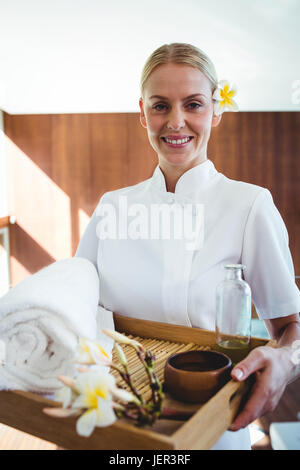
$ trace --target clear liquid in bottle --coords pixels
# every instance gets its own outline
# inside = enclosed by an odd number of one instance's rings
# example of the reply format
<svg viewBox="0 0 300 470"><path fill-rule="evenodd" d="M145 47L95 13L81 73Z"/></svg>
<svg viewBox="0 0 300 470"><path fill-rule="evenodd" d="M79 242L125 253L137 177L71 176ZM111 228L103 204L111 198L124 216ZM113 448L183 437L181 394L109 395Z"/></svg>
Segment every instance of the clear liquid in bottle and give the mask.
<svg viewBox="0 0 300 470"><path fill-rule="evenodd" d="M226 278L217 286L216 297L216 349L224 353L229 356L234 364L245 358L250 350L251 328L251 291L250 287L242 278L242 271L246 266L238 264L239 265L226 265Z"/></svg>

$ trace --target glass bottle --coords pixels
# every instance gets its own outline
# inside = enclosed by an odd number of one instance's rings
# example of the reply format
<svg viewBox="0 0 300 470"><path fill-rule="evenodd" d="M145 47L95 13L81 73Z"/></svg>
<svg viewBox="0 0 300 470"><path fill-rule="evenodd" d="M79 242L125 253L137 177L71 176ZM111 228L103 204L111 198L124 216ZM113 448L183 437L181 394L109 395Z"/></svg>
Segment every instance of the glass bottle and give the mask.
<svg viewBox="0 0 300 470"><path fill-rule="evenodd" d="M225 265L226 273L226 278L217 286L216 293L216 349L223 352L231 358L234 364L246 357L250 350L251 326L251 291L250 287L242 278L242 271L246 267L240 264Z"/></svg>

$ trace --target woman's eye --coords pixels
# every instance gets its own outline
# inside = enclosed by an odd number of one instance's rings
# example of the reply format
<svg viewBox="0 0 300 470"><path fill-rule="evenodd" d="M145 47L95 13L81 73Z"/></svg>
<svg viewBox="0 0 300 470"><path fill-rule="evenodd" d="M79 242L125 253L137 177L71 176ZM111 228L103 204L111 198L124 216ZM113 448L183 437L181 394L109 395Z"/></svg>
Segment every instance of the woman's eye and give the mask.
<svg viewBox="0 0 300 470"><path fill-rule="evenodd" d="M166 105L162 104L157 104L156 106L155 104L153 108L158 111L160 111L166 107Z"/></svg>
<svg viewBox="0 0 300 470"><path fill-rule="evenodd" d="M189 103L188 106L189 106L193 109L197 109L202 106L202 104L195 102L191 102L193 103Z"/></svg>
<svg viewBox="0 0 300 470"><path fill-rule="evenodd" d="M153 110L154 109L157 111L163 111L168 108L166 104L157 104L153 106ZM197 109L203 106L201 105L203 104L196 102L192 102L188 104L187 103L187 107L191 109Z"/></svg>

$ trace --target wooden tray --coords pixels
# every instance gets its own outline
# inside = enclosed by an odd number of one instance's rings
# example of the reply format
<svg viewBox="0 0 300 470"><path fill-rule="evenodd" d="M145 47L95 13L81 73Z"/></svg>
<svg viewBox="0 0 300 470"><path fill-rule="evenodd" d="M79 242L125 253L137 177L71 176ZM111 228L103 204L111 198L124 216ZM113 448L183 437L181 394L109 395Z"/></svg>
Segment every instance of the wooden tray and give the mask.
<svg viewBox="0 0 300 470"><path fill-rule="evenodd" d="M139 428L130 422L119 420L111 426L104 428L96 428L89 438L79 436L76 432L76 418L54 418L47 415L42 411L44 407L61 405L40 395L21 391L0 391L0 422L25 432L54 443L66 449L105 449L109 450L142 449L162 450L181 449L210 449L232 422L237 413L243 397L249 389L250 385L249 381L239 383L231 380L215 395L203 405L186 404L172 399L167 393L164 400L168 406L189 414L194 413L190 418L183 420L172 420L160 419L150 428ZM115 326L116 330L137 339L154 352L157 358L155 369L160 379L163 379L164 364L167 356L178 351L194 349L205 349L213 347L215 340L214 332L195 328L134 319L114 314ZM130 369L135 371L134 379L138 389L146 396L151 392L135 363L134 356L128 355L131 362ZM266 344L268 340L257 338L252 338L251 343L252 348Z"/></svg>

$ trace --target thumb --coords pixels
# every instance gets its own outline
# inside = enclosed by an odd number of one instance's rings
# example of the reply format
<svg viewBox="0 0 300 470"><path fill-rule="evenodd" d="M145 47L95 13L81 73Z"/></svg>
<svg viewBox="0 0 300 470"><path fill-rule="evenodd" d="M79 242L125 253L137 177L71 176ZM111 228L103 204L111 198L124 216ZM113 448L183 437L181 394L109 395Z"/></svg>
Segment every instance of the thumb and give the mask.
<svg viewBox="0 0 300 470"><path fill-rule="evenodd" d="M231 372L231 375L234 380L242 381L246 379L253 373L261 369L265 366L265 360L264 355L260 348L256 348L249 353L247 357L234 366Z"/></svg>

